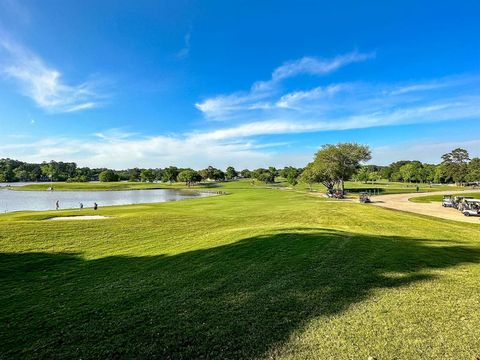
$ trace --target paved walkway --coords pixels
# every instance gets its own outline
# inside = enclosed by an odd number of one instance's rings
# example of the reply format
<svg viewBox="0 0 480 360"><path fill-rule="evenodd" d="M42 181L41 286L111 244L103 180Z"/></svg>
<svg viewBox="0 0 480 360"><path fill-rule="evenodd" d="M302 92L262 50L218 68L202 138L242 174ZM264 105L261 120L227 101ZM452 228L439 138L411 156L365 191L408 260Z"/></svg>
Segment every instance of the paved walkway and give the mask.
<svg viewBox="0 0 480 360"><path fill-rule="evenodd" d="M455 195L465 193L469 193L480 192L480 190L466 190L464 191L447 191L423 193L391 194L393 195L378 195L371 198L373 205L391 209L411 212L419 214L437 217L445 219L480 224L480 217L465 216L455 208L444 208L440 202L421 203L412 202L408 200L415 197L434 195L445 195L450 194Z"/></svg>

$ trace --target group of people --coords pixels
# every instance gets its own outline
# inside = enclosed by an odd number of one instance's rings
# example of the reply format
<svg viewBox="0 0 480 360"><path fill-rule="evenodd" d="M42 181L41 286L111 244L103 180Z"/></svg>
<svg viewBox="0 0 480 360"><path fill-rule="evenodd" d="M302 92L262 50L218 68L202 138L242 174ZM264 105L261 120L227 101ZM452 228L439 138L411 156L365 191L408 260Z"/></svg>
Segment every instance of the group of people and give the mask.
<svg viewBox="0 0 480 360"><path fill-rule="evenodd" d="M56 210L59 210L60 208L60 204L59 200L57 200L55 206L56 206ZM95 202L94 201L93 209L96 210L98 209L98 204ZM84 204L80 202L79 205L80 210L84 208Z"/></svg>

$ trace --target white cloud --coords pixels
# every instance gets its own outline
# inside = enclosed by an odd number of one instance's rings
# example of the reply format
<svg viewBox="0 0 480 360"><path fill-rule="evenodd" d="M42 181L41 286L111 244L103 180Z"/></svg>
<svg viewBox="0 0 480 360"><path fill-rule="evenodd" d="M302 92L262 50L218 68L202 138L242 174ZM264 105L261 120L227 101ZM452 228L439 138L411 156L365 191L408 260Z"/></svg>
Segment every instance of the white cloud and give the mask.
<svg viewBox="0 0 480 360"><path fill-rule="evenodd" d="M100 105L99 100L103 97L97 92L98 83L91 81L86 81L77 85L71 85L64 82L62 78L62 74L57 70L48 66L40 57L8 39L4 36L0 36L0 55L3 63L1 72L8 77L16 80L20 86L22 93L32 99L40 107L51 112L74 112L93 108Z"/></svg>
<svg viewBox="0 0 480 360"><path fill-rule="evenodd" d="M326 99L330 98L340 91L345 91L351 87L347 84L335 84L330 86L322 87L317 87L307 91L299 91L288 93L282 96L276 103L276 107L283 108L298 109L297 104L301 105L304 101L318 100L322 98Z"/></svg>
<svg viewBox="0 0 480 360"><path fill-rule="evenodd" d="M288 131L299 132L314 130L314 125L300 126L265 124L261 126L251 126L250 128L232 129L223 133L215 132L195 134L187 134L183 136L163 136L139 137L135 135L121 134L116 138L105 136L110 130L82 140L66 137L50 138L22 143L0 145L0 153L25 161L38 162L54 159L58 161L76 161L80 166L107 167L121 169L131 167L163 167L171 165L200 169L212 165L222 168L232 165L238 168L255 168L273 165L279 167L290 165L301 167L311 160L315 149L299 149L288 152L277 153L276 147L289 147L289 143L259 143L247 137L253 134L275 133ZM472 156L480 156L480 140L454 141L434 141L430 139L419 139L406 143L373 147L372 151L373 155L371 163L382 165L393 161L415 159L425 162L438 163L442 154L458 147L466 148Z"/></svg>
<svg viewBox="0 0 480 360"><path fill-rule="evenodd" d="M215 120L222 120L228 118L239 111L246 110L255 110L272 108L268 103L262 101L278 93L278 85L283 80L303 74L314 75L322 75L330 73L338 69L351 63L364 61L375 57L375 53L363 53L353 52L329 59L325 59L312 57L306 57L285 63L273 71L271 77L268 81L258 81L253 84L248 92L236 92L232 94L216 96L195 104L195 105L207 118Z"/></svg>
<svg viewBox="0 0 480 360"><path fill-rule="evenodd" d="M107 167L119 169L138 166L145 167L163 167L171 165L185 167L202 168L212 165L225 168L230 165L238 167L250 167L265 166L274 162L274 157L270 152L260 150L265 148L267 144L256 145L253 141L237 142L217 142L185 137L154 136L131 139L117 139L91 138L82 140L67 138L44 139L36 142L10 145L0 145L0 153L25 161L38 162L53 159L60 161L75 161L80 165L96 167Z"/></svg>
<svg viewBox="0 0 480 360"><path fill-rule="evenodd" d="M332 59L326 59L311 57L304 57L300 59L288 62L274 70L272 74L272 81L278 81L296 76L301 74L320 75L326 74L338 70L338 69L351 63L364 61L375 57L375 53L363 53L353 52L343 55L337 56Z"/></svg>
<svg viewBox="0 0 480 360"><path fill-rule="evenodd" d="M426 106L418 106L354 115L339 119L306 120L301 122L282 119L252 122L230 127L194 132L178 135L145 137L119 129L112 129L96 133L92 137L82 140L67 138L44 139L40 141L9 145L0 145L0 153L23 160L39 162L52 159L67 161L75 161L82 165L119 168L139 166L144 167L161 167L172 165L185 167L202 168L212 164L219 167L233 166L238 167L283 166L288 165L303 166L307 162L299 162L311 158L313 151L300 146L290 148L297 154L285 153L290 143L271 140L267 141L258 141L257 137L279 135L338 130L358 129L376 126L395 125L446 120L455 117L460 120L480 117L480 97L472 97L470 101L437 103ZM479 140L469 142L430 144L422 142L416 145L379 147L374 150L373 163L385 163L409 157L426 161L438 161L440 155L452 148L459 146L466 146L475 154L474 150L478 148Z"/></svg>

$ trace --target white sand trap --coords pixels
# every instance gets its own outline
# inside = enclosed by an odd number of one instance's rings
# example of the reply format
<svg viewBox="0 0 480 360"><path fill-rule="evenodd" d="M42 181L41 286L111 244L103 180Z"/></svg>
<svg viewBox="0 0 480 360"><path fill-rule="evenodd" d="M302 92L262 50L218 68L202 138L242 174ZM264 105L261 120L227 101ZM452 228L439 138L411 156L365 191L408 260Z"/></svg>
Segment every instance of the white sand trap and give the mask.
<svg viewBox="0 0 480 360"><path fill-rule="evenodd" d="M46 219L44 219L48 221L65 220L96 220L107 219L110 217L95 215L90 216L84 215L86 216L70 216L58 217L54 217Z"/></svg>

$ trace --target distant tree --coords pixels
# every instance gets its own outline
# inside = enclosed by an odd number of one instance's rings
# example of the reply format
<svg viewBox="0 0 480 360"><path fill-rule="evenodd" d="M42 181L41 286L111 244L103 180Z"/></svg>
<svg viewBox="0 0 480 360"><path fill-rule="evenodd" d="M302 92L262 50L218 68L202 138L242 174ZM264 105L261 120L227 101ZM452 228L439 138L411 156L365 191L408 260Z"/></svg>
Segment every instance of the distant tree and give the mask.
<svg viewBox="0 0 480 360"><path fill-rule="evenodd" d="M17 168L14 173L15 178L20 181L28 181L29 179L29 175L27 171L21 168Z"/></svg>
<svg viewBox="0 0 480 360"><path fill-rule="evenodd" d="M197 171L190 169L185 169L180 172L177 177L177 180L181 182L185 182L186 186L191 186L197 182L201 180L201 177Z"/></svg>
<svg viewBox="0 0 480 360"><path fill-rule="evenodd" d="M118 181L118 175L112 170L104 170L106 171L102 171L99 175L99 180L102 182L113 182Z"/></svg>
<svg viewBox="0 0 480 360"><path fill-rule="evenodd" d="M247 169L245 169L241 171L240 174L242 178L251 178L251 171Z"/></svg>
<svg viewBox="0 0 480 360"><path fill-rule="evenodd" d="M56 169L53 163L54 162L47 163L43 162L41 166L41 170L44 175L53 181L55 181Z"/></svg>
<svg viewBox="0 0 480 360"><path fill-rule="evenodd" d="M136 168L133 168L128 170L129 176L128 180L132 182L140 181L141 172L140 169Z"/></svg>
<svg viewBox="0 0 480 360"><path fill-rule="evenodd" d="M388 166L389 170L386 178L390 181L402 181L402 177L400 173L400 168L405 165L411 162L412 161L402 160L401 161L397 161L393 163L392 163Z"/></svg>
<svg viewBox="0 0 480 360"><path fill-rule="evenodd" d="M216 181L221 181L225 180L225 174L222 170L218 169L214 169L212 179Z"/></svg>
<svg viewBox="0 0 480 360"><path fill-rule="evenodd" d="M445 171L445 166L442 164L441 164L435 167L434 182L437 183L444 183L448 182L448 178Z"/></svg>
<svg viewBox="0 0 480 360"><path fill-rule="evenodd" d="M236 178L238 175L237 171L232 166L228 166L225 172L225 176L227 180L231 180Z"/></svg>
<svg viewBox="0 0 480 360"><path fill-rule="evenodd" d="M214 168L213 166L209 166L208 168L200 170L199 173L201 176L203 180L217 180L217 177L222 174L218 173L218 169Z"/></svg>
<svg viewBox="0 0 480 360"><path fill-rule="evenodd" d="M386 179L390 181L390 180L392 177L393 170L392 169L390 166L385 166L381 168L380 168L378 172L379 178L382 179Z"/></svg>
<svg viewBox="0 0 480 360"><path fill-rule="evenodd" d="M368 182L370 174L370 171L368 167L364 167L363 165L358 171L358 172L355 177L356 180L359 181L366 183Z"/></svg>
<svg viewBox="0 0 480 360"><path fill-rule="evenodd" d="M155 180L155 173L150 169L146 169L141 171L140 176L141 182L154 182Z"/></svg>
<svg viewBox="0 0 480 360"><path fill-rule="evenodd" d="M476 157L478 158L473 158L468 165L468 173L466 177L466 180L470 182L476 182L480 181L480 158Z"/></svg>
<svg viewBox="0 0 480 360"><path fill-rule="evenodd" d="M442 156L442 164L444 167L444 171L447 176L457 184L463 183L465 180L468 173L468 167L469 155L466 149L458 148Z"/></svg>
<svg viewBox="0 0 480 360"><path fill-rule="evenodd" d="M418 161L412 161L402 166L399 170L402 180L406 182L419 181L421 180L423 168L422 164Z"/></svg>
<svg viewBox="0 0 480 360"><path fill-rule="evenodd" d="M167 182L171 183L176 181L177 177L179 171L177 167L171 166L169 167L164 169L162 175L162 179L161 177L162 182Z"/></svg>
<svg viewBox="0 0 480 360"><path fill-rule="evenodd" d="M155 178L156 181L162 181L163 171L163 170L159 168L154 170Z"/></svg>
<svg viewBox="0 0 480 360"><path fill-rule="evenodd" d="M297 185L298 181L298 179L302 171L302 169L298 169L294 167L290 166L289 166L275 172L279 175L279 176L285 178L289 184L293 186Z"/></svg>
<svg viewBox="0 0 480 360"><path fill-rule="evenodd" d="M257 180L262 181L266 183L274 183L275 181L276 171L272 171L275 169L273 168L266 169L264 168L260 168L255 170L252 172L252 177Z"/></svg>
<svg viewBox="0 0 480 360"><path fill-rule="evenodd" d="M380 179L379 173L377 171L373 171L368 174L368 179L372 184Z"/></svg>
<svg viewBox="0 0 480 360"><path fill-rule="evenodd" d="M435 176L437 165L431 164L423 164L423 170L421 174L421 181L424 182L434 182L435 180Z"/></svg>

